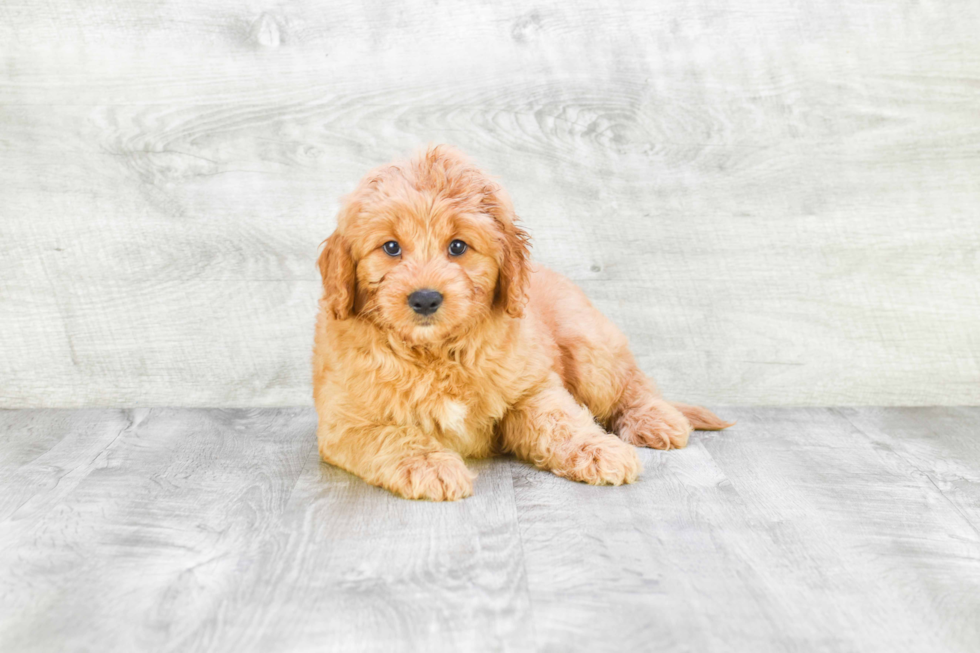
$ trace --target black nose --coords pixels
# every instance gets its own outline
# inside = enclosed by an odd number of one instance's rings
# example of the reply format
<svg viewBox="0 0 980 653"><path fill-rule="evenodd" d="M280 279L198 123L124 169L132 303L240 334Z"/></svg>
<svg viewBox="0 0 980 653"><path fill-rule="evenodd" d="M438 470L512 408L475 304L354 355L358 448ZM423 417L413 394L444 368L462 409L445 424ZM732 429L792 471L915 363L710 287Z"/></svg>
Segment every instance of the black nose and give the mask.
<svg viewBox="0 0 980 653"><path fill-rule="evenodd" d="M408 302L413 311L421 315L426 316L430 315L436 312L442 303L443 299L442 294L437 291L425 289L416 291L410 294L408 298Z"/></svg>

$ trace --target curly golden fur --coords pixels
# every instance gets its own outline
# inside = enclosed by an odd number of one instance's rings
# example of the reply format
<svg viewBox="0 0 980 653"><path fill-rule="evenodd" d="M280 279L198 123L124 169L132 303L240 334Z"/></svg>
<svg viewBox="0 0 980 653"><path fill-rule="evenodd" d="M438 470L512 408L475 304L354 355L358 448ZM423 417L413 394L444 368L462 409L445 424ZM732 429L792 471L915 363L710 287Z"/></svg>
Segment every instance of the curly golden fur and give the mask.
<svg viewBox="0 0 980 653"><path fill-rule="evenodd" d="M633 360L626 339L569 280L529 261L528 236L518 225L510 199L502 189L455 149L440 145L407 162L384 166L369 173L344 203L335 232L326 240L319 262L324 288L316 329L314 356L314 398L319 417L318 440L320 457L402 497L451 501L471 495L474 476L463 460L507 452L563 477L592 484L632 483L641 470L633 445L664 449L685 447L691 428L720 429L730 425L703 408L667 403ZM419 290L438 291L443 301L434 313L424 315L410 307L408 296ZM448 250L455 239L467 244L461 255Z"/></svg>

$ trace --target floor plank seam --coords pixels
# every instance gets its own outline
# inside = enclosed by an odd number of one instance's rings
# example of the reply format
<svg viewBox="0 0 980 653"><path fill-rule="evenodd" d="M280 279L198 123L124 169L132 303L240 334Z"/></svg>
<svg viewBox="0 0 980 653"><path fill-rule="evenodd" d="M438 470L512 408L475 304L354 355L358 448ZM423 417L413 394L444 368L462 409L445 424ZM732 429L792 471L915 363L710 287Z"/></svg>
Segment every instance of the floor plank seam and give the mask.
<svg viewBox="0 0 980 653"><path fill-rule="evenodd" d="M510 462L514 459L498 458L498 461L508 465L510 469L509 477L511 481L511 487L517 535L521 553L521 561L524 579L523 583L529 611L529 621L531 629L531 646L530 650L535 651L539 650L538 643L537 623L534 617L535 608L529 585L529 573L527 567L527 558L521 522L521 515L517 503L517 489L514 480L514 475L517 467Z"/></svg>
<svg viewBox="0 0 980 653"><path fill-rule="evenodd" d="M306 459L296 476L295 480L291 486L288 495L284 497L283 503L284 509L288 506L295 491L312 461L318 466L324 463L320 460L318 450L315 458L312 454L318 448L315 429L310 440L309 449L305 452Z"/></svg>
<svg viewBox="0 0 980 653"><path fill-rule="evenodd" d="M940 495L953 510L976 534L980 542L980 527L976 524L966 515L962 511L939 486L928 472L922 470L904 455L898 451L893 449L893 453L905 462L907 465L927 479ZM873 437L859 426L838 408L835 407L830 410L842 418L858 432L871 442L875 442Z"/></svg>
<svg viewBox="0 0 980 653"><path fill-rule="evenodd" d="M95 454L88 464L93 465L98 458L109 451L112 447L123 435L132 430L137 423L136 413L134 409L121 409L122 413L128 421L128 422L109 443ZM146 411L148 415L152 411Z"/></svg>

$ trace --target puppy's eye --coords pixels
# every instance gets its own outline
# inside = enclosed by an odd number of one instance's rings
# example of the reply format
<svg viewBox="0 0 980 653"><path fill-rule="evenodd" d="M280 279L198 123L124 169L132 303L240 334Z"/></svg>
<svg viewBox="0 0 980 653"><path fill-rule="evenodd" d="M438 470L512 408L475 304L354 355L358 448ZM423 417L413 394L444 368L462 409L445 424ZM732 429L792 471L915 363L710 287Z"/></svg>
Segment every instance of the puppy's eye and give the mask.
<svg viewBox="0 0 980 653"><path fill-rule="evenodd" d="M383 249L387 255L394 257L400 255L402 250L398 242L392 240L385 243L384 242Z"/></svg>
<svg viewBox="0 0 980 653"><path fill-rule="evenodd" d="M452 241L449 246L448 251L451 256L460 256L468 249L468 245L463 241L457 239Z"/></svg>

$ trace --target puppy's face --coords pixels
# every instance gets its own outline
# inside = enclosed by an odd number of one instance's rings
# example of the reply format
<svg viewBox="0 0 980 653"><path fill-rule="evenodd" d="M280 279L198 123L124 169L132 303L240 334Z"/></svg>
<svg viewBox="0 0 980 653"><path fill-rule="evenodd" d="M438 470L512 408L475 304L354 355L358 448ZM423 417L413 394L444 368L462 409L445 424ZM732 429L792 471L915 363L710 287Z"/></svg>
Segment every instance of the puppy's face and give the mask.
<svg viewBox="0 0 980 653"><path fill-rule="evenodd" d="M526 235L516 227L510 203L500 190L456 152L439 147L409 165L388 167L367 177L349 199L320 260L327 302L337 319L365 319L410 343L440 343L464 335L470 328L497 310L520 315L526 278Z"/></svg>
<svg viewBox="0 0 980 653"><path fill-rule="evenodd" d="M496 228L489 216L457 210L443 202L427 202L420 196L417 206L392 206L380 214L365 215L350 231L351 247L356 263L355 313L397 333L407 341L420 342L444 340L486 316L492 308L499 272L497 260L501 254L495 236Z"/></svg>

